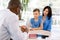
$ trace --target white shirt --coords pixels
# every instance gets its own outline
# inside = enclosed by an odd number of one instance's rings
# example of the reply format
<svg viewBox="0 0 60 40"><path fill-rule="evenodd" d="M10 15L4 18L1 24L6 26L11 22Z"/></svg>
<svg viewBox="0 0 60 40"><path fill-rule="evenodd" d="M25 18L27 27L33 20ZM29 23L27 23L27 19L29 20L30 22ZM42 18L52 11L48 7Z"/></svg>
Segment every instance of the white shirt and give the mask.
<svg viewBox="0 0 60 40"><path fill-rule="evenodd" d="M24 37L24 36L19 27L19 21L17 15L12 12L8 9L4 10L1 10L0 13L0 40L10 40L11 36L13 40L25 40Z"/></svg>

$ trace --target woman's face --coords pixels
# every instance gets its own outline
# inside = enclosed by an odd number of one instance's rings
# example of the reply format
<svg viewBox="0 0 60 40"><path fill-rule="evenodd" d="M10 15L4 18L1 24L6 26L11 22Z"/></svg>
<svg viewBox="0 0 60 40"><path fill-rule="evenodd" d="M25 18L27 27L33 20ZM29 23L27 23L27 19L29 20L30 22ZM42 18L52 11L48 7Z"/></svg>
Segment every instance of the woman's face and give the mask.
<svg viewBox="0 0 60 40"><path fill-rule="evenodd" d="M47 16L48 15L48 11L47 7L44 11L44 16Z"/></svg>

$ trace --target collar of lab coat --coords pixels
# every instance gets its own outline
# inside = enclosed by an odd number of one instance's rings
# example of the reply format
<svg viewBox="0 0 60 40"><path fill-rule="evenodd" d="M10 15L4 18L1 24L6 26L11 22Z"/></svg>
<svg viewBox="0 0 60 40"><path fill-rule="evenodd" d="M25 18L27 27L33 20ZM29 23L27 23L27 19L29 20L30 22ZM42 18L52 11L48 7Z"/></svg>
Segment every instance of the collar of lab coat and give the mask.
<svg viewBox="0 0 60 40"><path fill-rule="evenodd" d="M8 9L6 9L6 10L15 15L18 17L18 15L17 15L13 12Z"/></svg>

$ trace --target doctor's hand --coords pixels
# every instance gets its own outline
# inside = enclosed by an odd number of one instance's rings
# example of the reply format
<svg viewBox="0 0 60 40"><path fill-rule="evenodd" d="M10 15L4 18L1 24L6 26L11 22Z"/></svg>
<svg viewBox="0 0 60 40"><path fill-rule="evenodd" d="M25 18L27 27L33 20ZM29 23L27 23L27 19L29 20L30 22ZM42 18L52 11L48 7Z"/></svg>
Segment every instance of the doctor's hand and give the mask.
<svg viewBox="0 0 60 40"><path fill-rule="evenodd" d="M28 34L28 28L27 27L23 25L22 27L21 25L21 31L23 32L27 32Z"/></svg>

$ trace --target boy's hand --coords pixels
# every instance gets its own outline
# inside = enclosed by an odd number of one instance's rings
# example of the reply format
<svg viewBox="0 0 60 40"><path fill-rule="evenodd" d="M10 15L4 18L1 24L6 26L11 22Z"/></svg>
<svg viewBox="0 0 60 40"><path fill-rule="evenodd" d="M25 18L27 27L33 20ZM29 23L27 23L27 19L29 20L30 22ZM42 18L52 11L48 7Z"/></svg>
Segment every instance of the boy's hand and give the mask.
<svg viewBox="0 0 60 40"><path fill-rule="evenodd" d="M32 28L31 30L30 28L30 31L37 30L36 28Z"/></svg>
<svg viewBox="0 0 60 40"><path fill-rule="evenodd" d="M34 28L30 29L30 31L39 30L41 29L38 28Z"/></svg>

